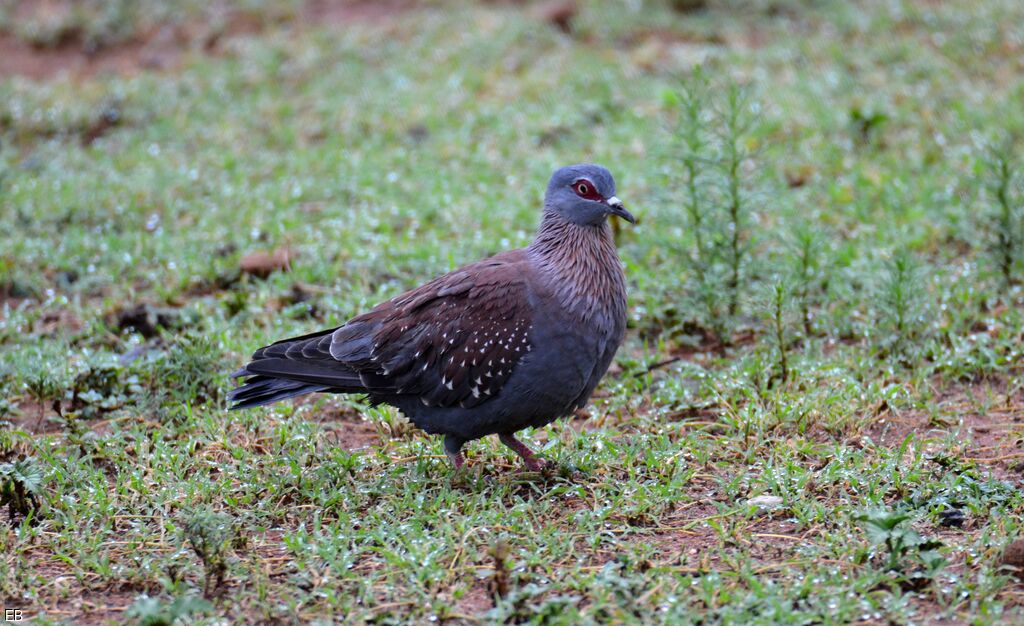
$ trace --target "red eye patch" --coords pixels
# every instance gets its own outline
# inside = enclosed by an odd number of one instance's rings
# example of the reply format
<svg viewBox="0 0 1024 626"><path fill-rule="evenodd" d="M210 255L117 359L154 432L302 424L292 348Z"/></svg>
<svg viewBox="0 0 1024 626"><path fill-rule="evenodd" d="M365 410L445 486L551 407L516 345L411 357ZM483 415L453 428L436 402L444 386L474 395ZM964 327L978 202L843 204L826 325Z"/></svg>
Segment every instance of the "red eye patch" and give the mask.
<svg viewBox="0 0 1024 626"><path fill-rule="evenodd" d="M595 201L603 201L604 199L597 190L595 185L586 179L581 179L572 184L573 190L582 198Z"/></svg>

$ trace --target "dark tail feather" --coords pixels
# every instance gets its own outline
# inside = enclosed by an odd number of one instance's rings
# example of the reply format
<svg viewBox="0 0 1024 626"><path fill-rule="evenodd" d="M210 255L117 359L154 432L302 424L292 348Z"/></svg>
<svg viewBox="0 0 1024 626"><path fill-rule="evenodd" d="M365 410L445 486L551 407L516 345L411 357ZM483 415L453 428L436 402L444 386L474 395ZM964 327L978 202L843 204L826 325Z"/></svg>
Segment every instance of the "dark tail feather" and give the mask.
<svg viewBox="0 0 1024 626"><path fill-rule="evenodd" d="M228 394L228 400L233 403L229 408L233 410L262 406L295 396L327 390L329 387L299 381L261 376L254 376Z"/></svg>
<svg viewBox="0 0 1024 626"><path fill-rule="evenodd" d="M348 365L335 359L330 352L330 329L309 335L278 342L257 350L251 362L232 374L232 378L249 377L243 384L229 393L227 398L233 403L230 409L240 409L264 405L288 398L309 393L327 391L338 393L371 393L377 391L389 391L393 385L379 376L370 376L364 381L363 376Z"/></svg>

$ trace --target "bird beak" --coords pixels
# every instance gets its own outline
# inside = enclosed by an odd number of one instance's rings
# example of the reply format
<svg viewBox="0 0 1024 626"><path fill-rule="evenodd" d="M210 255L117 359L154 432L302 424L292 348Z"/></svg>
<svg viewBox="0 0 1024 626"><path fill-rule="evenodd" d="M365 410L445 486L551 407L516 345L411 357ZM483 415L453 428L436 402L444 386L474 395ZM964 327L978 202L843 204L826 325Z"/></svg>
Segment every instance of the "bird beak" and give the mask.
<svg viewBox="0 0 1024 626"><path fill-rule="evenodd" d="M610 209L610 213L624 219L632 224L636 224L637 222L636 218L627 210L624 207L621 200L614 196L613 196L605 200Z"/></svg>

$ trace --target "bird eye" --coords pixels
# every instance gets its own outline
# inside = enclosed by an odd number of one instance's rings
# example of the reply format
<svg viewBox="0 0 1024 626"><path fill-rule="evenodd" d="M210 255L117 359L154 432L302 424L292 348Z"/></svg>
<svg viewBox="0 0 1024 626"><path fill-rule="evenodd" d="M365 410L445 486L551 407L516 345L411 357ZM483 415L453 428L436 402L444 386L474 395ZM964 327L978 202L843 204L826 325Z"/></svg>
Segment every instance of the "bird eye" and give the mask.
<svg viewBox="0 0 1024 626"><path fill-rule="evenodd" d="M576 189L577 193L581 196L585 196L589 193L590 189L586 183L581 182L577 184Z"/></svg>

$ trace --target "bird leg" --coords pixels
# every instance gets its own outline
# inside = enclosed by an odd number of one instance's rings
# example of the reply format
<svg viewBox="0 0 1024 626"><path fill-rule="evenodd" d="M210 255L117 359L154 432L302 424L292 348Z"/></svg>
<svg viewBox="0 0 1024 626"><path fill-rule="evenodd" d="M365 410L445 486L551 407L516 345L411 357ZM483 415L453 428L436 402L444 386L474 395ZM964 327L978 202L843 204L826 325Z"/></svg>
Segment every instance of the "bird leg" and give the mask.
<svg viewBox="0 0 1024 626"><path fill-rule="evenodd" d="M540 472L550 465L550 462L537 457L535 453L528 447L517 439L513 434L499 434L500 441L519 455L523 460L527 470L532 471Z"/></svg>
<svg viewBox="0 0 1024 626"><path fill-rule="evenodd" d="M456 470L460 469L464 465L465 461L464 457L461 451L453 454L446 451L446 454Z"/></svg>
<svg viewBox="0 0 1024 626"><path fill-rule="evenodd" d="M464 464L465 460L461 450L464 441L450 434L445 436L444 441L444 447L445 453L453 465L456 470L460 469Z"/></svg>

